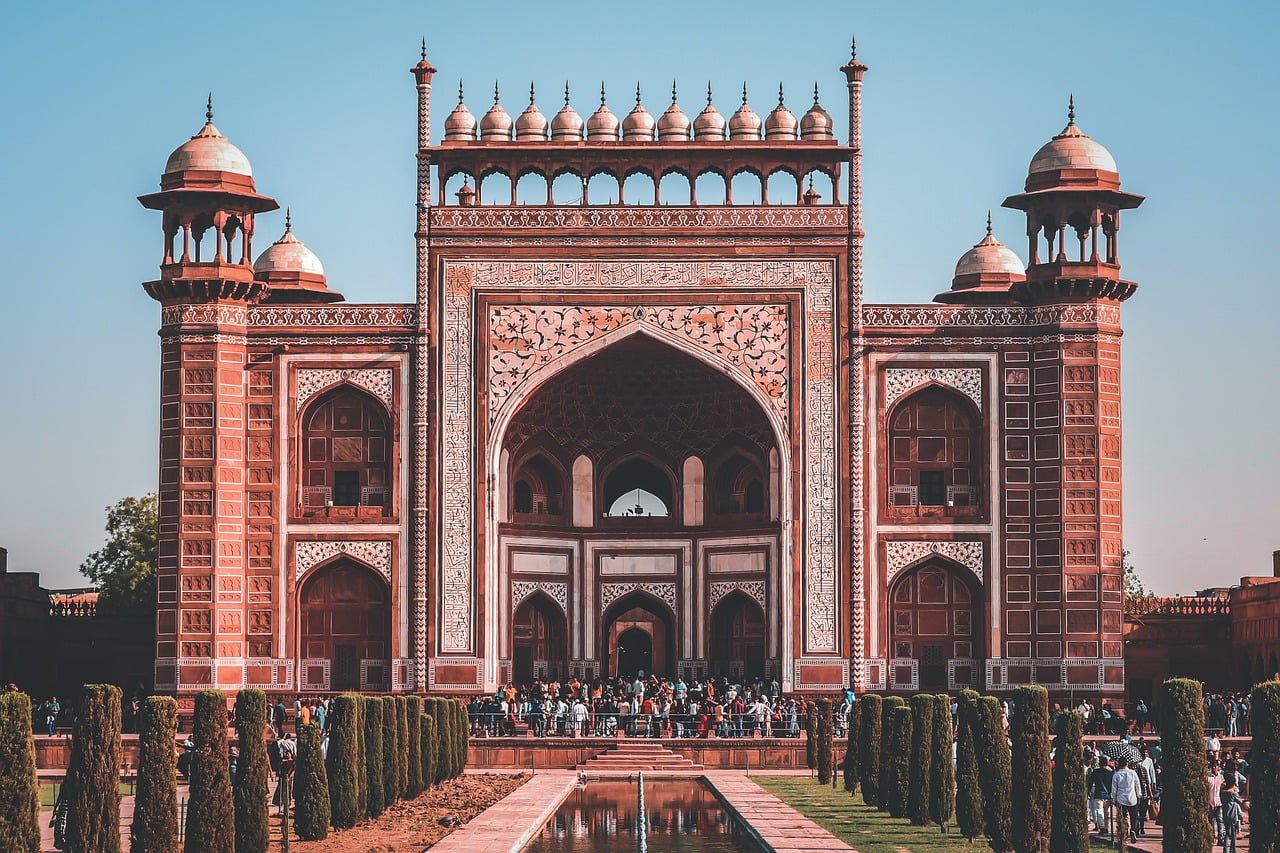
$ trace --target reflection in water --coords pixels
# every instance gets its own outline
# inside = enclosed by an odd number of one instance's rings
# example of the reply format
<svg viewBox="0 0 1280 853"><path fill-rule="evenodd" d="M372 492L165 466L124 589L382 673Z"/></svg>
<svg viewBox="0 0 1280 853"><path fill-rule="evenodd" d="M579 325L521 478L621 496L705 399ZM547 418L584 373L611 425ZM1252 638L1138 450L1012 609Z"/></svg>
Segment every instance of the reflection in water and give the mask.
<svg viewBox="0 0 1280 853"><path fill-rule="evenodd" d="M646 843L649 852L686 851L693 853L747 853L758 849L709 789L696 780L645 783L645 796L648 819ZM525 849L525 853L544 853L548 851L594 851L598 853L615 853L638 850L638 812L636 783L621 782L590 782L587 787L574 790L562 804L544 829Z"/></svg>

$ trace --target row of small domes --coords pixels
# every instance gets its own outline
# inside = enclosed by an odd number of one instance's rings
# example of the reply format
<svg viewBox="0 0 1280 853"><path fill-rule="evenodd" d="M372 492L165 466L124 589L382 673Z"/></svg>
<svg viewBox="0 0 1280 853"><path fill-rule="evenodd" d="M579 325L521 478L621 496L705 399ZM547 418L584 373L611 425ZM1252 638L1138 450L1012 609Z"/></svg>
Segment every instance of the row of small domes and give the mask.
<svg viewBox="0 0 1280 853"><path fill-rule="evenodd" d="M679 105L673 83L671 105L656 119L643 105L638 84L634 108L620 121L607 105L602 84L599 108L585 121L570 103L569 89L566 83L564 105L549 122L535 103L534 87L531 83L529 104L514 121L500 102L499 91L495 83L493 104L478 122L464 102L461 82L458 103L445 121L444 141L474 141L478 137L483 141L510 141L513 137L517 141L601 141L647 142L656 140L677 142L690 141L818 140L834 140L832 117L820 106L816 83L813 104L799 120L785 104L781 84L777 105L763 121L747 102L747 91L744 83L742 104L727 120L713 104L710 83L707 90L707 105L692 121Z"/></svg>

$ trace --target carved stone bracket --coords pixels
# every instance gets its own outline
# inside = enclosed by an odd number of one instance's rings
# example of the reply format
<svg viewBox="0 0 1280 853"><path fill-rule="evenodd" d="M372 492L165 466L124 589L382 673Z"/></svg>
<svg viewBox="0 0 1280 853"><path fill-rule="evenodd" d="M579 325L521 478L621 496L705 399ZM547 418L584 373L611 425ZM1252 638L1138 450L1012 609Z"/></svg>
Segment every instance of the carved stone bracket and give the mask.
<svg viewBox="0 0 1280 853"><path fill-rule="evenodd" d="M393 410L393 371L388 368L373 368L369 369L298 369L298 387L296 410L300 412L307 400L324 390L342 382L346 382L368 391L384 403L389 410Z"/></svg>
<svg viewBox="0 0 1280 853"><path fill-rule="evenodd" d="M391 545L390 541L327 541L309 540L296 543L294 552L295 560L295 579L299 579L313 567L340 554L345 554L379 572L390 585L392 580Z"/></svg>
<svg viewBox="0 0 1280 853"><path fill-rule="evenodd" d="M890 582L900 571L921 560L935 554L944 557L969 569L980 582L984 582L984 563L985 547L982 541L932 541L910 540L912 541L886 541L886 582Z"/></svg>

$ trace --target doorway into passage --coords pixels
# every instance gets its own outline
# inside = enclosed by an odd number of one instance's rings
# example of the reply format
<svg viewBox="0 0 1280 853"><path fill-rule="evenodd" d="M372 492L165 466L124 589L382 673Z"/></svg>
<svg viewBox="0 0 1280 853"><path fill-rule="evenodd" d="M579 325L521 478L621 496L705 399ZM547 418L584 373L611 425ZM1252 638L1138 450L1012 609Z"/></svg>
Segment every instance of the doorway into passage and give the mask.
<svg viewBox="0 0 1280 853"><path fill-rule="evenodd" d="M765 675L765 658L766 632L764 612L755 600L740 592L734 592L722 599L714 609L711 622L711 673L747 679Z"/></svg>
<svg viewBox="0 0 1280 853"><path fill-rule="evenodd" d="M607 645L603 671L622 678L631 679L643 673L646 677L651 674L662 676L673 675L675 659L674 648L675 633L673 620L668 609L646 595L636 593L626 597L610 608L607 614L605 634Z"/></svg>
<svg viewBox="0 0 1280 853"><path fill-rule="evenodd" d="M514 614L512 629L513 653L513 681L527 685L537 678L558 680L566 677L567 645L567 634L564 614L548 597L540 593L535 593L521 603Z"/></svg>

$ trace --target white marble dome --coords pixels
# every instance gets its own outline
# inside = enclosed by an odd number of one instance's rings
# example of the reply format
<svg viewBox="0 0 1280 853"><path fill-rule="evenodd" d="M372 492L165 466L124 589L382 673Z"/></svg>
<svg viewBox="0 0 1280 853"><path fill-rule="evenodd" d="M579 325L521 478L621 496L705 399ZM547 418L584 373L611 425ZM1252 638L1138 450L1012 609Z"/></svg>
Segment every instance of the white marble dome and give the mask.
<svg viewBox="0 0 1280 853"><path fill-rule="evenodd" d="M301 241L296 238L291 229L291 220L287 218L285 232L279 239L265 250L254 263L253 268L256 276L275 272L297 272L323 276L325 271L318 257Z"/></svg>
<svg viewBox="0 0 1280 853"><path fill-rule="evenodd" d="M219 131L213 123L210 115L209 119L197 134L174 150L168 158L165 169L165 174L194 170L207 171L220 171L252 177L252 170L248 158Z"/></svg>
<svg viewBox="0 0 1280 853"><path fill-rule="evenodd" d="M989 229L986 236L965 253L957 262L954 275L958 278L962 276L989 274L1007 274L1021 276L1025 276L1025 267L1020 258L1013 251L996 240Z"/></svg>

